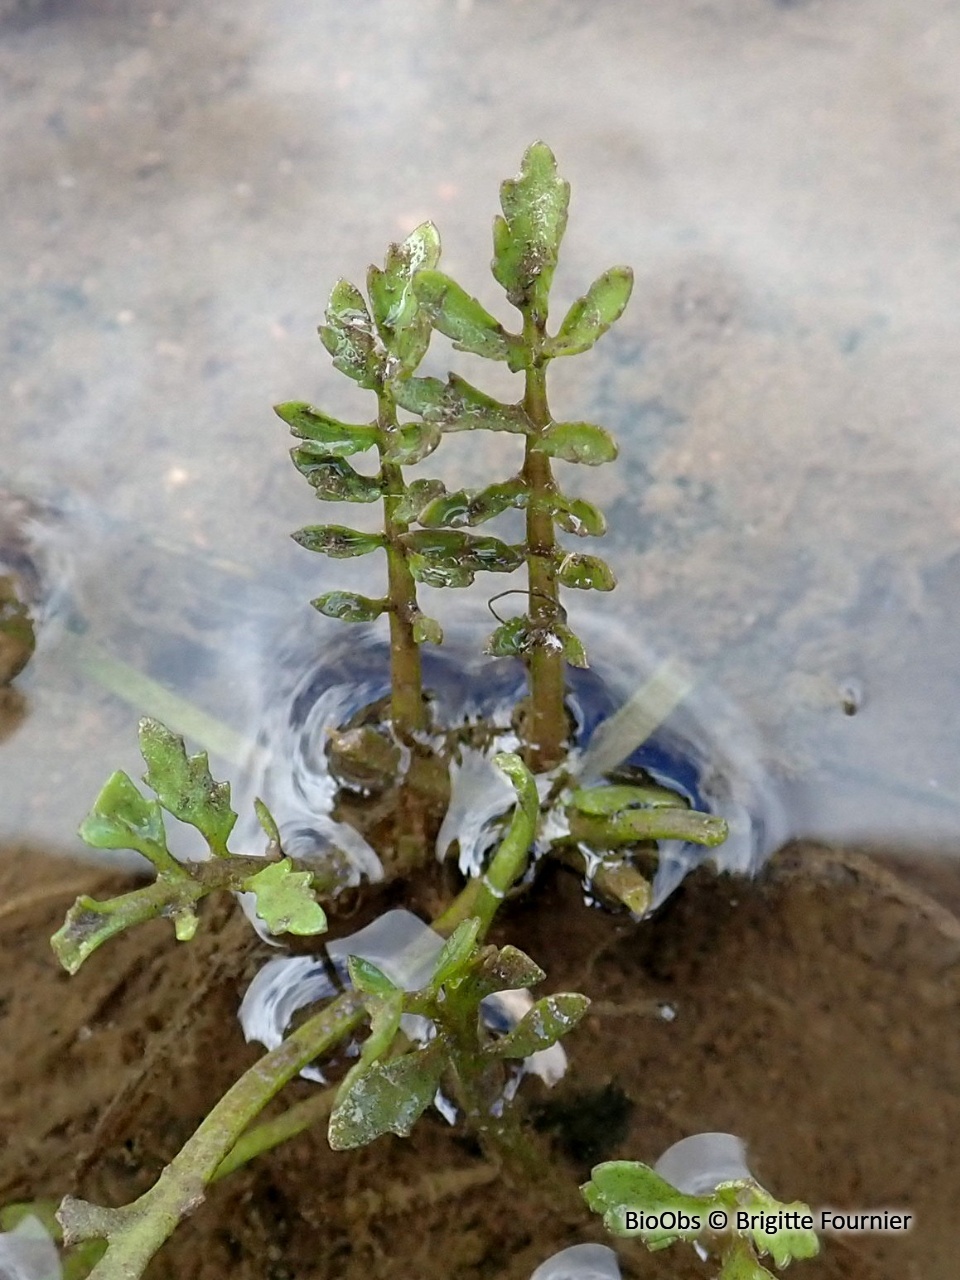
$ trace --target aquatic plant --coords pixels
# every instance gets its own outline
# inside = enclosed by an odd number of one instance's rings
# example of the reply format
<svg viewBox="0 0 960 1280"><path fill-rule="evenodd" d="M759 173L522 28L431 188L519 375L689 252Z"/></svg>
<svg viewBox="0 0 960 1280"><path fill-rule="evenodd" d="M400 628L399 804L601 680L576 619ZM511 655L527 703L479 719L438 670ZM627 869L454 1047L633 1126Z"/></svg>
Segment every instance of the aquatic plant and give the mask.
<svg viewBox="0 0 960 1280"><path fill-rule="evenodd" d="M514 804L500 806L495 850L431 922L430 964L414 978L374 959L359 938L343 940L343 987L278 1042L226 1092L149 1190L127 1206L108 1208L67 1196L57 1214L72 1273L98 1280L134 1280L211 1184L323 1118L335 1150L364 1145L387 1133L405 1135L434 1100L456 1109L492 1161L565 1203L578 1199L511 1104L522 1071L576 1028L590 1001L576 991L530 996L547 975L519 947L487 945L486 936L502 904L551 857L589 871L591 890L644 915L650 884L633 857L654 858L658 839L678 839L716 846L727 834L722 818L695 812L676 794L634 771L585 786L570 755L566 667L586 665L584 646L567 624L561 588L611 590L615 578L603 560L561 547L557 533L597 537L606 527L596 506L562 492L551 470L554 459L596 465L613 459L617 448L607 432L591 423L554 421L546 395L548 363L589 349L620 315L631 293L632 274L620 266L605 272L569 310L554 334L548 333L549 293L566 222L569 191L548 148L537 142L526 153L518 179L504 184L494 232L494 275L521 316L521 331L510 332L437 267L441 245L433 224L423 223L367 274L368 302L354 285L341 280L333 290L320 336L337 369L376 397L377 414L369 423L345 423L301 401L276 407L297 438L292 459L322 500L381 505L380 528L369 532L332 524L309 526L294 535L301 545L335 558L384 551L388 570L384 596L330 590L313 601L320 613L352 623L389 619L391 690L387 715L370 707L358 765L391 776L398 806L414 761L433 749L420 646L443 641L439 625L419 608L417 585L466 587L480 571L511 572L525 565L527 611L498 625L487 652L523 661L529 673L528 707L517 716L522 752L502 751L503 726L459 726L448 734L441 772L485 734L484 749L512 787ZM52 943L63 965L72 973L109 937L154 915L172 920L177 939L188 942L199 926L198 903L215 890L250 895L260 926L273 934L322 935L339 890L356 879L346 855L332 847L321 861L288 857L277 823L261 801L254 802L267 845L265 854L236 853L228 847L236 822L228 784L214 781L205 754L188 755L183 739L149 719L139 733L149 799L125 773L112 775L80 830L95 849L133 848L153 866L154 882L104 903L81 897ZM481 488L447 491L437 479L407 480L403 471L430 456L448 431L503 430L524 439L519 473ZM416 375L434 327L467 352L505 363L525 379L522 400L502 404L452 372L446 381ZM625 1166L599 1166L584 1194L617 1234L629 1213L682 1193ZM300 1102L266 1123L257 1117L303 1068L342 1047L362 1025L368 1028L358 1057L330 1100ZM171 853L163 814L200 832L210 857L187 862ZM511 509L524 511L525 537L520 545L466 531ZM744 1250L763 1244L756 1235L737 1239L724 1256L723 1280L759 1280ZM423 822L408 829L421 870L434 861ZM375 476L360 472L346 459L375 449L380 464Z"/></svg>

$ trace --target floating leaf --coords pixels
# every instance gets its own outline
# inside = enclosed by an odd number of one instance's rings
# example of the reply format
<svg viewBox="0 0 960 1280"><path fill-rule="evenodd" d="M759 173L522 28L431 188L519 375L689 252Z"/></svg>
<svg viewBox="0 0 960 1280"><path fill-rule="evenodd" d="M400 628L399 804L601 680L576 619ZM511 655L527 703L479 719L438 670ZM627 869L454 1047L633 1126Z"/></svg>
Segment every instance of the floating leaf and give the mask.
<svg viewBox="0 0 960 1280"><path fill-rule="evenodd" d="M526 507L530 491L519 477L512 480L480 489L463 489L445 494L429 504L420 512L419 523L426 528L454 528L475 526L497 516L507 509Z"/></svg>
<svg viewBox="0 0 960 1280"><path fill-rule="evenodd" d="M344 423L303 402L288 402L274 406L274 411L290 426L292 434L320 445L327 456L344 457L368 450L377 445L381 433L375 424L354 425Z"/></svg>
<svg viewBox="0 0 960 1280"><path fill-rule="evenodd" d="M326 616L349 622L364 622L373 621L389 608L389 600L385 598L374 599L350 591L331 591L312 601L313 607Z"/></svg>
<svg viewBox="0 0 960 1280"><path fill-rule="evenodd" d="M311 873L307 871L296 871L292 862L286 858L271 863L244 882L243 890L256 894L256 914L274 934L289 933L299 936L313 935L326 931L327 923L325 913L313 895Z"/></svg>
<svg viewBox="0 0 960 1280"><path fill-rule="evenodd" d="M400 523L409 524L416 520L423 508L446 491L443 482L436 479L418 479L410 483L394 508L394 519Z"/></svg>
<svg viewBox="0 0 960 1280"><path fill-rule="evenodd" d="M689 1196L678 1191L647 1166L638 1162L612 1161L593 1167L590 1181L580 1188L590 1209L603 1216L604 1227L612 1234L623 1237L640 1237L652 1251L663 1248L678 1240L696 1238L706 1226L708 1213L715 1203L711 1198ZM669 1211L673 1214L671 1227L660 1227L659 1218ZM684 1229L677 1224L682 1220L691 1221L691 1226Z"/></svg>
<svg viewBox="0 0 960 1280"><path fill-rule="evenodd" d="M118 771L110 777L98 796L90 812L79 829L79 836L91 847L102 849L134 849L153 863L167 868L172 859L167 848L161 807L158 801L147 800L126 773Z"/></svg>
<svg viewBox="0 0 960 1280"><path fill-rule="evenodd" d="M397 402L402 407L440 425L445 432L472 430L477 428L519 434L530 434L535 429L521 405L505 404L484 393L456 374L450 373L446 384L435 378L413 378L398 384L394 391Z"/></svg>
<svg viewBox="0 0 960 1280"><path fill-rule="evenodd" d="M505 181L501 187L501 203L504 217L495 219L493 275L506 290L509 301L519 308L529 303L538 317L546 318L547 300L567 219L570 189L568 183L558 177L555 156L543 142L536 142L525 152L517 179Z"/></svg>
<svg viewBox="0 0 960 1280"><path fill-rule="evenodd" d="M328 1134L331 1148L335 1150L352 1149L366 1144L389 1131L404 1138L408 1136L415 1122L434 1098L446 1061L446 1044L441 1040L435 1040L425 1048L416 1050L385 1062L375 1062L366 1070L352 1079L345 1090L342 1086L331 1113Z"/></svg>
<svg viewBox="0 0 960 1280"><path fill-rule="evenodd" d="M334 286L326 312L327 324L319 329L322 342L333 358L333 365L367 390L377 390L383 375L383 358L378 350L372 320L358 288L342 279Z"/></svg>
<svg viewBox="0 0 960 1280"><path fill-rule="evenodd" d="M414 619L412 626L413 639L416 644L430 643L439 646L443 640L443 633L441 625L438 621L419 612Z"/></svg>
<svg viewBox="0 0 960 1280"><path fill-rule="evenodd" d="M297 531L291 535L296 542L307 549L323 553L333 558L346 558L368 554L382 547L385 542L383 535L364 533L342 526L326 525L324 526L308 526Z"/></svg>
<svg viewBox="0 0 960 1280"><path fill-rule="evenodd" d="M563 321L557 335L549 342L548 351L551 356L565 356L578 354L589 349L622 314L630 297L633 285L633 271L627 267L614 267L603 274L592 284L586 294L574 302Z"/></svg>
<svg viewBox="0 0 960 1280"><path fill-rule="evenodd" d="M293 448L291 454L294 464L314 489L318 498L329 501L340 501L360 503L370 503L378 500L382 495L381 485L378 478L360 474L342 458L316 454L311 446Z"/></svg>
<svg viewBox="0 0 960 1280"><path fill-rule="evenodd" d="M183 739L154 719L142 719L138 728L141 753L148 767L143 781L156 793L161 805L177 818L199 830L216 856L227 856L227 840L238 817L230 805L230 783L214 781L209 771L207 754L202 752L192 756L187 755Z"/></svg>
<svg viewBox="0 0 960 1280"><path fill-rule="evenodd" d="M449 277L435 270L426 270L418 275L415 286L418 299L435 328L453 340L456 348L494 360L511 362L516 358L523 358L522 346L518 339L508 334L499 323L480 303Z"/></svg>
<svg viewBox="0 0 960 1280"><path fill-rule="evenodd" d="M557 570L557 579L562 585L577 589L591 589L603 591L613 590L616 585L616 577L608 565L598 557L571 553L563 558Z"/></svg>
<svg viewBox="0 0 960 1280"><path fill-rule="evenodd" d="M525 1058L550 1047L577 1025L588 1009L590 1002L588 998L578 993L561 993L537 1000L511 1031L488 1046L485 1051L489 1056L515 1058Z"/></svg>
<svg viewBox="0 0 960 1280"><path fill-rule="evenodd" d="M585 422L562 422L549 425L532 447L536 450L565 461L594 466L613 461L617 457L618 448L612 436L604 428Z"/></svg>
<svg viewBox="0 0 960 1280"><path fill-rule="evenodd" d="M441 438L441 430L437 424L429 422L423 422L403 426L394 434L388 437L389 443L384 455L386 461L402 466L415 465L431 454L439 445Z"/></svg>

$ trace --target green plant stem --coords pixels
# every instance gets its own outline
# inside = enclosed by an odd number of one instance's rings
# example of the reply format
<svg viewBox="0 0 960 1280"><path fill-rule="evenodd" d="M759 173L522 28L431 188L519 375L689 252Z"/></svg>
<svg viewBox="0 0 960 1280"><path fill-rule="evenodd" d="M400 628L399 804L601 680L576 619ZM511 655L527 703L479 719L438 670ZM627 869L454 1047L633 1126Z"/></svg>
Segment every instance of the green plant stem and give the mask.
<svg viewBox="0 0 960 1280"><path fill-rule="evenodd" d="M337 1092L335 1086L315 1093L308 1098L286 1109L272 1120L266 1121L245 1131L217 1168L211 1182L219 1181L256 1157L265 1153L316 1124L329 1118Z"/></svg>
<svg viewBox="0 0 960 1280"><path fill-rule="evenodd" d="M388 581L391 664L391 717L395 731L401 739L409 739L413 733L426 727L426 709L423 697L420 647L414 638L413 625L417 612L416 584L410 571L401 538L408 531L409 525L396 517L396 511L406 489L400 466L386 459L387 448L399 430L395 404L389 392L385 390L378 393L380 440L378 447L381 461L380 482L382 486Z"/></svg>
<svg viewBox="0 0 960 1280"><path fill-rule="evenodd" d="M311 1061L341 1041L363 1018L363 1006L360 994L349 992L342 994L246 1071L220 1100L149 1191L127 1206L111 1210L66 1196L58 1213L67 1245L91 1239L106 1239L109 1245L103 1257L90 1274L90 1280L136 1280L179 1222L202 1203L204 1191L248 1125L287 1082Z"/></svg>
<svg viewBox="0 0 960 1280"><path fill-rule="evenodd" d="M582 842L595 849L611 849L643 841L663 839L680 839L710 847L721 845L728 835L728 826L724 819L694 810L675 808L634 808L607 816L590 815L568 810L570 837L575 842Z"/></svg>
<svg viewBox="0 0 960 1280"><path fill-rule="evenodd" d="M507 831L486 872L468 883L454 901L432 925L435 930L447 937L464 920L477 916L481 922L478 937L483 938L507 893L525 872L539 821L539 797L533 777L516 756L505 754L495 758L495 762L507 774L514 786L518 800Z"/></svg>
<svg viewBox="0 0 960 1280"><path fill-rule="evenodd" d="M549 641L561 619L556 572L556 539L553 518L545 500L557 492L548 455L533 448L537 436L527 437L522 477L530 493L526 513L526 535L530 618L534 635L529 661L530 679L530 713L525 735L525 759L530 768L539 774L557 766L565 756L568 733L564 704L565 676L563 652ZM523 408L539 434L551 423L546 391L546 364L542 352L545 336L545 321L536 319L525 309L523 335L528 352Z"/></svg>

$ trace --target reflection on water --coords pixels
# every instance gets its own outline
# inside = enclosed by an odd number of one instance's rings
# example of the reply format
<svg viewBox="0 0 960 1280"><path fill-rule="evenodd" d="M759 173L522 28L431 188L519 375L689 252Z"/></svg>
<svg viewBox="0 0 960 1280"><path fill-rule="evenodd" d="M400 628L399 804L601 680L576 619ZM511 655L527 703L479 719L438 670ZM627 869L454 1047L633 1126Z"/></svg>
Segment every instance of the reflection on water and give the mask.
<svg viewBox="0 0 960 1280"><path fill-rule="evenodd" d="M76 847L71 833L102 780L117 766L137 771L133 705L169 689L228 731L218 741L223 754L242 759L260 728L257 690L265 652L285 630L313 624L318 650L329 644L321 620L301 624L301 601L330 586L358 585L357 563L330 565L287 547L287 533L315 516L311 496L287 460L269 405L308 397L351 420L368 410L334 377L313 334L330 284L341 274L359 278L388 242L430 215L444 234L446 264L489 307L507 314L485 271L497 185L517 165L523 146L538 134L549 140L575 187L566 255L557 280L561 305L614 261L632 262L638 289L618 333L609 334L596 354L556 370L552 403L566 417L595 417L618 432L621 462L571 479L576 488L606 506L612 530L607 553L622 580L592 611L612 610L632 640L693 671L693 698L735 703L755 728L754 765L789 806L789 829L960 851L960 699L955 678L960 599L960 170L956 167L960 15L946 0L781 6L763 0L667 7L557 0L370 0L363 7L264 2L0 7L0 124L6 226L0 247L0 385L4 388L3 480L17 492L42 493L60 515L50 525L59 560L48 585L69 581L35 658L17 681L29 713L0 746L1 832ZM458 468L461 484L516 466L513 440L452 441L439 465ZM459 360L440 340L429 358L431 373ZM491 391L517 395L511 375L484 373Z"/></svg>

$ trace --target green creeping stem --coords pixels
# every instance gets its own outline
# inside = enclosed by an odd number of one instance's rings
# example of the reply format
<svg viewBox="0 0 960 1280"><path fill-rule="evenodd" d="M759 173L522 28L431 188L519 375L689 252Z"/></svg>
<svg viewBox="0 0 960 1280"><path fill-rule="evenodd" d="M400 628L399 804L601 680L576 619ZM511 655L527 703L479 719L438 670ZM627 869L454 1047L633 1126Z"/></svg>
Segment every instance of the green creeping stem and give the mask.
<svg viewBox="0 0 960 1280"><path fill-rule="evenodd" d="M363 1012L361 995L351 991L338 997L243 1074L216 1105L184 1147L164 1169L155 1185L131 1204L120 1208L106 1208L66 1196L58 1213L66 1246L97 1238L108 1241L107 1250L90 1274L90 1280L136 1280L181 1220L202 1204L206 1186L215 1179L219 1168L249 1124L286 1083L315 1058L330 1050L361 1023Z"/></svg>

